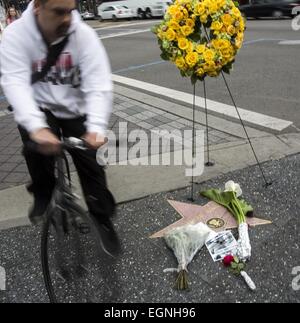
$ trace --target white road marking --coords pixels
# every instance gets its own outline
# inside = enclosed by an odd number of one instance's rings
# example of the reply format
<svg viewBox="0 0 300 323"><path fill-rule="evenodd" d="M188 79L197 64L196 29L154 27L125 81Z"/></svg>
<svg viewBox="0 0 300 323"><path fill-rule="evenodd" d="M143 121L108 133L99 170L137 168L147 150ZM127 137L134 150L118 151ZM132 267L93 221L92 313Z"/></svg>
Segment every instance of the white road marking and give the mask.
<svg viewBox="0 0 300 323"><path fill-rule="evenodd" d="M100 36L99 39L105 39L119 37L135 34L140 33L148 32L151 30L149 29L145 29L143 30L135 30L128 32L123 32L112 34L105 36Z"/></svg>
<svg viewBox="0 0 300 323"><path fill-rule="evenodd" d="M279 44L280 45L300 45L300 40L288 40L284 41L280 41Z"/></svg>
<svg viewBox="0 0 300 323"><path fill-rule="evenodd" d="M95 31L99 31L109 29L118 28L127 27L143 25L147 25L151 24L155 25L155 24L160 22L162 20L153 20L155 21L146 22L128 23L121 24L117 25L114 25L114 23L111 23L111 25L105 27L95 28Z"/></svg>
<svg viewBox="0 0 300 323"><path fill-rule="evenodd" d="M154 93L186 103L191 104L193 103L193 95L191 94L156 85L132 79L117 75L112 75L114 81L119 83L124 84L131 86L135 88L144 90L148 92ZM242 119L247 122L256 125L273 130L280 131L292 125L293 122L273 117L244 109L238 108ZM210 100L207 100L207 106L209 111L215 112L219 114L233 118L238 119L238 116L234 107L230 105ZM197 96L196 99L196 106L203 108L205 107L205 103L204 98Z"/></svg>

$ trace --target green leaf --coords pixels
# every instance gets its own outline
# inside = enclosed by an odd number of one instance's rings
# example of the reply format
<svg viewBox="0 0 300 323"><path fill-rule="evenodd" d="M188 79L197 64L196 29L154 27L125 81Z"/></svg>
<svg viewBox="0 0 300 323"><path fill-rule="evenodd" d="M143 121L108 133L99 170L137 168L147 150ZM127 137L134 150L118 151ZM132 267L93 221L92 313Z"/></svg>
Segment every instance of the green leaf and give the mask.
<svg viewBox="0 0 300 323"><path fill-rule="evenodd" d="M156 34L159 26L156 25L151 28L151 32Z"/></svg>
<svg viewBox="0 0 300 323"><path fill-rule="evenodd" d="M227 64L226 67L225 65L222 69L224 73L229 74L230 74L230 66L229 68Z"/></svg>
<svg viewBox="0 0 300 323"><path fill-rule="evenodd" d="M198 79L198 78L194 73L191 77L191 79L192 85L196 84L196 83Z"/></svg>
<svg viewBox="0 0 300 323"><path fill-rule="evenodd" d="M196 33L196 32L192 34L188 37L195 42L199 42L201 39L201 34L200 33Z"/></svg>
<svg viewBox="0 0 300 323"><path fill-rule="evenodd" d="M239 202L241 209L242 209L245 216L247 216L247 213L253 213L253 207L244 200L240 199L239 198Z"/></svg>
<svg viewBox="0 0 300 323"><path fill-rule="evenodd" d="M238 268L238 264L234 262L231 263L231 268L233 269L237 269Z"/></svg>
<svg viewBox="0 0 300 323"><path fill-rule="evenodd" d="M245 268L245 264L241 263L239 263L238 266L238 268L240 271L244 269Z"/></svg>
<svg viewBox="0 0 300 323"><path fill-rule="evenodd" d="M239 260L237 256L234 256L234 259L235 263L239 263Z"/></svg>
<svg viewBox="0 0 300 323"><path fill-rule="evenodd" d="M231 191L225 192L222 191L217 189L210 189L212 190L202 191L200 194L205 197L225 207L235 218L238 223L239 224L245 222L245 214L250 211L252 210L253 211L252 207L243 200L238 200L240 199L236 198L236 193Z"/></svg>
<svg viewBox="0 0 300 323"><path fill-rule="evenodd" d="M233 192L222 192L221 190L215 189L210 189L212 190L202 191L200 194L205 197L209 198L210 200L214 201L219 204L225 207L234 215L234 211L231 207L230 204L231 202L235 197Z"/></svg>
<svg viewBox="0 0 300 323"><path fill-rule="evenodd" d="M184 71L180 70L180 73L182 77L186 77L186 75Z"/></svg>
<svg viewBox="0 0 300 323"><path fill-rule="evenodd" d="M169 59L169 55L165 52L163 52L160 56L162 59L168 61Z"/></svg>

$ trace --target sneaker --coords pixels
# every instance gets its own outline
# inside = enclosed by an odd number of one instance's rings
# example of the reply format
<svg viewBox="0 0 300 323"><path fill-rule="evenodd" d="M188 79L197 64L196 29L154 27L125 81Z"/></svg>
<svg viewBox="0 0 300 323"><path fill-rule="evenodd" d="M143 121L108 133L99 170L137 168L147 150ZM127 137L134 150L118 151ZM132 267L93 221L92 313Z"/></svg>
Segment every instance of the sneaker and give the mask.
<svg viewBox="0 0 300 323"><path fill-rule="evenodd" d="M29 212L29 219L32 225L38 225L44 222L43 217L43 216L45 213L50 202L50 200L45 198L37 198L35 197L33 206L31 208Z"/></svg>
<svg viewBox="0 0 300 323"><path fill-rule="evenodd" d="M97 227L99 234L101 246L104 251L105 252L109 255L113 257L115 257L119 255L121 251L121 245L119 239L111 221L109 219L104 222L100 222L95 216L94 218L97 223Z"/></svg>

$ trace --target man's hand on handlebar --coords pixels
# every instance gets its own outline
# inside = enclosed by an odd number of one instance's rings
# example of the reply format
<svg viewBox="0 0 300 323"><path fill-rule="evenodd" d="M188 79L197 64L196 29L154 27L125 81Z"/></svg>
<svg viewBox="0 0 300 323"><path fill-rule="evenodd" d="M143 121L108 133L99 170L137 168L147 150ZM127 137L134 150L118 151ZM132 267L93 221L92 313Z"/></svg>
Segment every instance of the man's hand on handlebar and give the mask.
<svg viewBox="0 0 300 323"><path fill-rule="evenodd" d="M35 142L38 146L38 151L42 154L48 155L52 155L59 154L61 150L61 142L57 136L52 133L50 129L46 128L42 128L32 133L30 133L30 139Z"/></svg>
<svg viewBox="0 0 300 323"><path fill-rule="evenodd" d="M94 133L86 133L82 138L85 142L87 146L91 149L92 149L96 150L102 146L107 143L108 139L102 135L98 133Z"/></svg>

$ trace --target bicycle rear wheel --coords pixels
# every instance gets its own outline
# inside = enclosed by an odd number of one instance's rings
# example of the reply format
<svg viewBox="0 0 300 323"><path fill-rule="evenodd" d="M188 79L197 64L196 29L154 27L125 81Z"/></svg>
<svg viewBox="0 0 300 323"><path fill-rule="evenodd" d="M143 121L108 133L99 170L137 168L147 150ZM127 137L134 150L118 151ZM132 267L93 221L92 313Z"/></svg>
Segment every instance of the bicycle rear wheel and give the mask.
<svg viewBox="0 0 300 323"><path fill-rule="evenodd" d="M92 218L86 212L79 210L72 210L72 215L66 213L56 208L48 217L43 229L42 238L41 253L43 272L46 288L51 302L56 303L90 303L118 301L118 285L115 264L115 259L106 255L100 248L99 238L97 230ZM73 212L77 212L75 216Z"/></svg>

